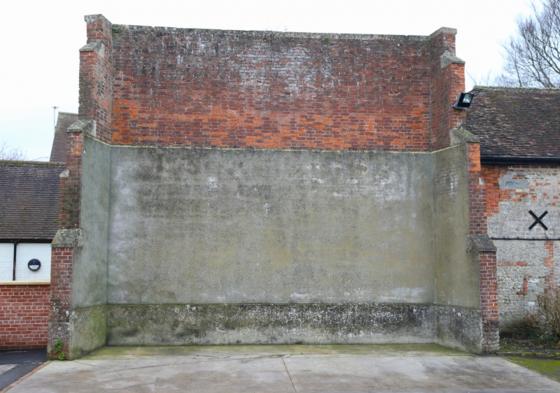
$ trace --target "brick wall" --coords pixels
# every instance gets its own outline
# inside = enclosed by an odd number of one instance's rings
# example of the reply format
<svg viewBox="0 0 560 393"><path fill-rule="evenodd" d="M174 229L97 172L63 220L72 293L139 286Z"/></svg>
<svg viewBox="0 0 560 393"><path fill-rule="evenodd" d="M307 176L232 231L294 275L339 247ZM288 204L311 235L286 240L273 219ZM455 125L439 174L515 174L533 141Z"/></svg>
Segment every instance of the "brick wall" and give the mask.
<svg viewBox="0 0 560 393"><path fill-rule="evenodd" d="M66 156L66 170L61 174L59 200L59 229L52 244L51 259L51 297L48 330L48 347L52 357L55 340L62 340L65 350L68 349L70 333L68 328L71 311L72 297L72 277L74 250L76 246L76 233L79 233L80 220L81 188L82 158L84 146L84 131L77 124L74 128L70 127L68 134L68 140ZM86 128L90 123L81 123Z"/></svg>
<svg viewBox="0 0 560 393"><path fill-rule="evenodd" d="M118 144L179 145L211 147L290 148L426 151L448 145L450 125L454 125L459 115L450 108L455 98L464 86L464 65L460 60L442 61L442 56L453 57L455 50L455 30L442 28L430 36L380 36L224 31L201 30L113 25L101 16L89 16L87 20L88 44L81 50L80 95L80 118L96 119L98 138Z"/></svg>
<svg viewBox="0 0 560 393"><path fill-rule="evenodd" d="M79 119L95 120L95 133L98 138L104 141L110 141L110 135L113 89L112 42L111 23L104 18L95 16L86 18L87 24L87 44L80 49L80 72L79 95Z"/></svg>
<svg viewBox="0 0 560 393"><path fill-rule="evenodd" d="M451 105L465 88L464 81L464 62L455 57L455 30L443 28L434 33L431 37L430 53L431 62L430 113L430 122L431 134L430 145L432 150L436 150L448 146L450 141L449 129L450 130L458 126L465 120L465 112L460 110L452 110Z"/></svg>
<svg viewBox="0 0 560 393"><path fill-rule="evenodd" d="M498 292L496 279L497 275L496 256L496 250L493 248L486 248L478 249L480 297L480 305L483 328L483 347L486 352L493 352L497 350L499 346L499 321ZM480 143L467 143L469 187L469 231L471 238L483 238L487 236L487 218L485 208L485 191L482 179L482 170L480 158Z"/></svg>
<svg viewBox="0 0 560 393"><path fill-rule="evenodd" d="M50 285L46 284L42 285L11 285L0 285L0 349L40 348L47 346L47 325L50 307Z"/></svg>
<svg viewBox="0 0 560 393"><path fill-rule="evenodd" d="M52 315L51 320L67 322L68 316L66 312L69 308L71 304L71 289L72 271L73 251L73 247L59 247L53 244L52 252L51 273L52 295Z"/></svg>
<svg viewBox="0 0 560 393"><path fill-rule="evenodd" d="M59 228L75 228L79 227L81 182L80 180L83 142L83 135L79 132L68 132L68 151L66 157L66 170L60 175L59 190Z"/></svg>
<svg viewBox="0 0 560 393"><path fill-rule="evenodd" d="M486 199L486 214L488 218L488 231L497 246L497 269L498 297L501 327L507 330L509 324L535 311L538 296L548 288L557 286L560 266L560 226L558 225L560 217L560 196L557 191L560 187L560 166L526 165L512 165L506 166L484 165L482 169ZM546 230L538 224L529 230L535 219L529 214L530 209L538 216L548 211L543 220L548 229Z"/></svg>

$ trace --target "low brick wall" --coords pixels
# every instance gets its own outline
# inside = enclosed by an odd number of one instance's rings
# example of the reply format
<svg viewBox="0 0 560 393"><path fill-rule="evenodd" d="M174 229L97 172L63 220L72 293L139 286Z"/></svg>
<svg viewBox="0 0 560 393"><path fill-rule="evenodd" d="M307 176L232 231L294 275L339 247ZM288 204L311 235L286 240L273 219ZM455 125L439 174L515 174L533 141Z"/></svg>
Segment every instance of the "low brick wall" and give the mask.
<svg viewBox="0 0 560 393"><path fill-rule="evenodd" d="M11 284L7 285L0 285L0 349L12 349L35 348L46 347L47 343L48 321L50 306L50 284Z"/></svg>

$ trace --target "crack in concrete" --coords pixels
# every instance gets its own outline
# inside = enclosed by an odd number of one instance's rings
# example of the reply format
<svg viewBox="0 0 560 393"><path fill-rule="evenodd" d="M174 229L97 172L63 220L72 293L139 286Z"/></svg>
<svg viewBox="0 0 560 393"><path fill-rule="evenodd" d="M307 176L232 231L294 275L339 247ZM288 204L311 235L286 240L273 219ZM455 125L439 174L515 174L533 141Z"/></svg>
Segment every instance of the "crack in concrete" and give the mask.
<svg viewBox="0 0 560 393"><path fill-rule="evenodd" d="M284 357L281 357L282 362L284 366L286 372L289 378L293 389L295 393L297 393L297 390L295 386L294 382L285 362Z"/></svg>

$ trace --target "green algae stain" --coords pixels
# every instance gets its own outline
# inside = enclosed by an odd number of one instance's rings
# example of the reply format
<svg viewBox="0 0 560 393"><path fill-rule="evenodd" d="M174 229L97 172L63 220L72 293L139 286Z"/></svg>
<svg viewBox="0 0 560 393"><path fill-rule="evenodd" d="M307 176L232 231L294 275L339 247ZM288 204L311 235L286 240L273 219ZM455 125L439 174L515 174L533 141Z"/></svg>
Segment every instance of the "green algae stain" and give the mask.
<svg viewBox="0 0 560 393"><path fill-rule="evenodd" d="M517 364L533 371L535 371L545 376L560 382L560 360L542 359L535 358L515 357L508 357L507 359Z"/></svg>
<svg viewBox="0 0 560 393"><path fill-rule="evenodd" d="M456 356L458 355L469 356L467 353L443 347L436 344L364 344L334 345L308 345L299 344L295 345L197 345L175 346L127 346L104 347L84 357L90 359L103 359L134 358L148 356L186 356L222 353L242 355L251 355L255 354L276 356L293 355L386 355L410 356L421 355Z"/></svg>

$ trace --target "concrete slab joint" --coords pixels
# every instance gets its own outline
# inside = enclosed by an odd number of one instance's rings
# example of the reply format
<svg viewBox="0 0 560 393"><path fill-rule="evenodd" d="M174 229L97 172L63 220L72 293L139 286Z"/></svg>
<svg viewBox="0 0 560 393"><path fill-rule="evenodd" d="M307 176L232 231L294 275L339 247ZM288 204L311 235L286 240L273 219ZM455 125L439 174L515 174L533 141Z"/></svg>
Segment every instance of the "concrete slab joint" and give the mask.
<svg viewBox="0 0 560 393"><path fill-rule="evenodd" d="M452 64L465 64L465 61L461 59L454 54L448 51L446 51L441 55L440 60L440 66L442 69Z"/></svg>
<svg viewBox="0 0 560 393"><path fill-rule="evenodd" d="M469 246L468 250L473 253L488 252L495 253L497 249L492 239L487 235L470 235L469 238Z"/></svg>

